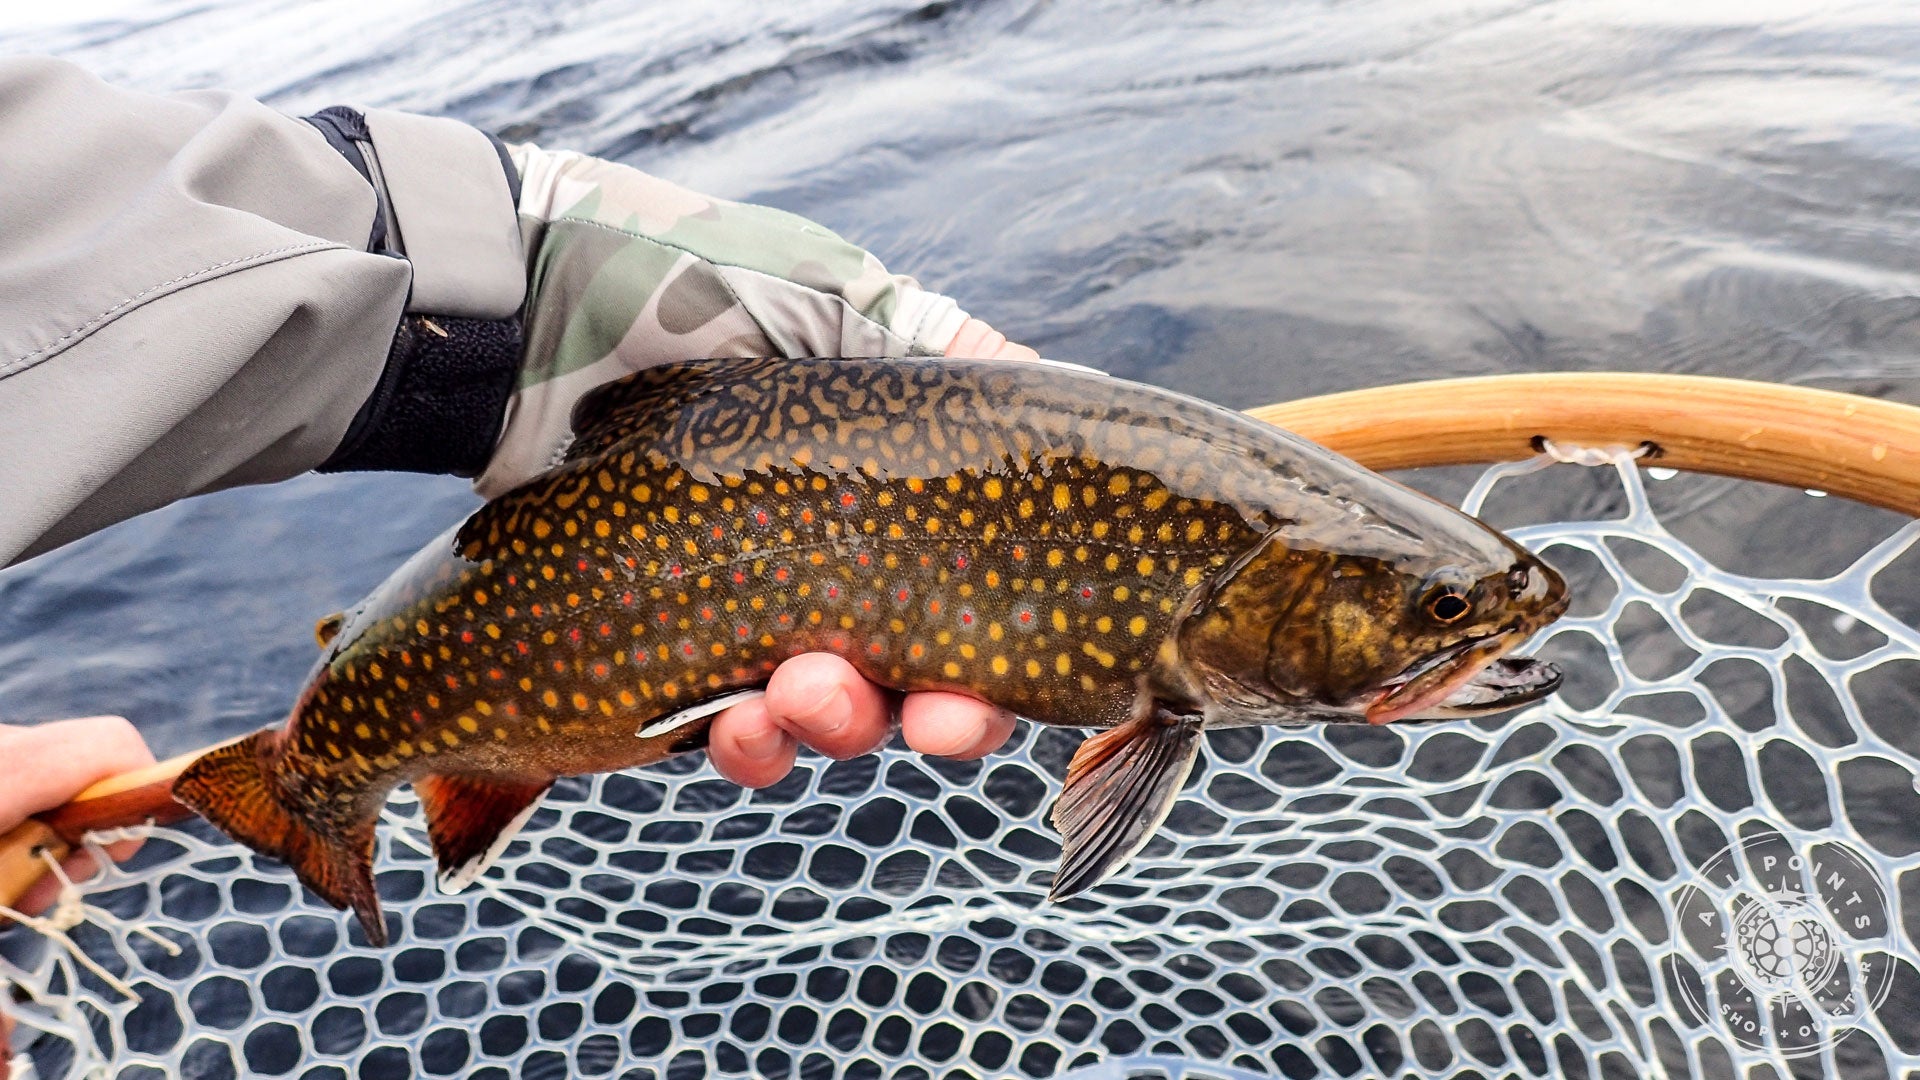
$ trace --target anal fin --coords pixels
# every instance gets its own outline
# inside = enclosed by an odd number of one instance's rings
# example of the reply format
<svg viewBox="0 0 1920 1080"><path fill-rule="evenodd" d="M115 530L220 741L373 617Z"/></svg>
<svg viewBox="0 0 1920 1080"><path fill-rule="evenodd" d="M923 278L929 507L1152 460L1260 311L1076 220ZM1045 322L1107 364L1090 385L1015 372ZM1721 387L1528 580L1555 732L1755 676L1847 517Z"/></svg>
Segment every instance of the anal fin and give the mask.
<svg viewBox="0 0 1920 1080"><path fill-rule="evenodd" d="M443 892L460 892L486 871L519 832L553 782L552 778L529 779L463 775L432 775L416 780L414 787L420 799L439 869L438 883Z"/></svg>
<svg viewBox="0 0 1920 1080"><path fill-rule="evenodd" d="M1048 898L1062 900L1097 885L1138 852L1168 815L1196 759L1202 737L1202 718L1156 711L1087 738L1070 762L1063 791L1053 810L1052 821L1063 833L1062 861Z"/></svg>

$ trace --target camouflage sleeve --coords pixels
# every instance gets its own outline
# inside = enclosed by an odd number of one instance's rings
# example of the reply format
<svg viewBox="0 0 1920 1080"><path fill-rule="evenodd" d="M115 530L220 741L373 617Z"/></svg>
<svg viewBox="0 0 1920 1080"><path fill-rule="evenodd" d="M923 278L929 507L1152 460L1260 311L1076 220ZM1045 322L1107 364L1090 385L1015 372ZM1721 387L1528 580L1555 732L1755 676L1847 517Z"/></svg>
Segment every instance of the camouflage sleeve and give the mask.
<svg viewBox="0 0 1920 1080"><path fill-rule="evenodd" d="M973 355L1031 356L961 310L953 300L921 288L912 277L888 273L874 256L814 222L779 210L703 196L626 166L575 154L521 146L509 151L522 179L519 218L529 270L523 371L495 454L475 487L491 498L545 469L557 459L570 437L568 421L574 400L595 386L647 366L688 358L720 356L941 356L958 345Z"/></svg>

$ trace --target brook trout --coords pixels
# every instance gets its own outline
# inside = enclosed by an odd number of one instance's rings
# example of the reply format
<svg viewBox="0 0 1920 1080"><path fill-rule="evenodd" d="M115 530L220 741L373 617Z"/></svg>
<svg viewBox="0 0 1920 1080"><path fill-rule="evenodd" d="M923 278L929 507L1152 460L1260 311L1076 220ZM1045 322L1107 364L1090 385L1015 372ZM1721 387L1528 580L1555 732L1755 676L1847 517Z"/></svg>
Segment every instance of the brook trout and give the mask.
<svg viewBox="0 0 1920 1080"><path fill-rule="evenodd" d="M1133 856L1171 809L1208 727L1468 716L1512 708L1548 695L1560 681L1552 665L1503 655L1566 608L1565 585L1552 569L1483 523L1288 433L1198 400L1061 365L955 360L721 360L650 369L590 394L575 411L576 440L557 468L498 499L412 558L353 612L320 628L326 653L286 723L202 756L177 779L175 796L243 844L286 861L317 895L356 912L371 943L387 941L372 876L375 819L394 786L415 785L445 888L463 888L499 854L557 776L630 768L705 747L711 715L761 688L779 662L806 651L834 651L883 687L970 693L1036 722L1096 729L1074 757L1052 819L1064 836L1054 898L1088 889Z"/></svg>

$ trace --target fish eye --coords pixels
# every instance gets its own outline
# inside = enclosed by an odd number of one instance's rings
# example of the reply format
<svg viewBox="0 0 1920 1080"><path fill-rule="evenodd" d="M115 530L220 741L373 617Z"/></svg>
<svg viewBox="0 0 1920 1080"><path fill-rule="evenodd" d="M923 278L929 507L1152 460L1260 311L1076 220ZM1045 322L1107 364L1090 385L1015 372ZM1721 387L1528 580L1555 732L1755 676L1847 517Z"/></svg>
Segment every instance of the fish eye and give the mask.
<svg viewBox="0 0 1920 1080"><path fill-rule="evenodd" d="M1472 605L1463 591L1454 586L1442 585L1431 589L1423 600L1423 609L1430 618L1443 625L1452 625L1465 618L1472 610Z"/></svg>

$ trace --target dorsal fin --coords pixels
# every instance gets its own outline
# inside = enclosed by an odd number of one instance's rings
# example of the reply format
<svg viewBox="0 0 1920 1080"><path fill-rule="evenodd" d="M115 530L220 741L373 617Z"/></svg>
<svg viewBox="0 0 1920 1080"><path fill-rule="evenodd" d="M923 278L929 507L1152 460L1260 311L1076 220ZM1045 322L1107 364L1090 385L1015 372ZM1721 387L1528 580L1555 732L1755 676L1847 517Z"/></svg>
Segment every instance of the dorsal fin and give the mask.
<svg viewBox="0 0 1920 1080"><path fill-rule="evenodd" d="M345 611L337 611L323 617L316 622L314 630L316 640L319 646L323 649L330 645L342 628L347 616Z"/></svg>
<svg viewBox="0 0 1920 1080"><path fill-rule="evenodd" d="M720 369L746 374L765 364L786 362L778 360L705 359L648 368L596 388L583 396L574 406L571 421L575 437L563 460L576 461L592 458L617 442L651 431L663 431L681 405L697 395Z"/></svg>

